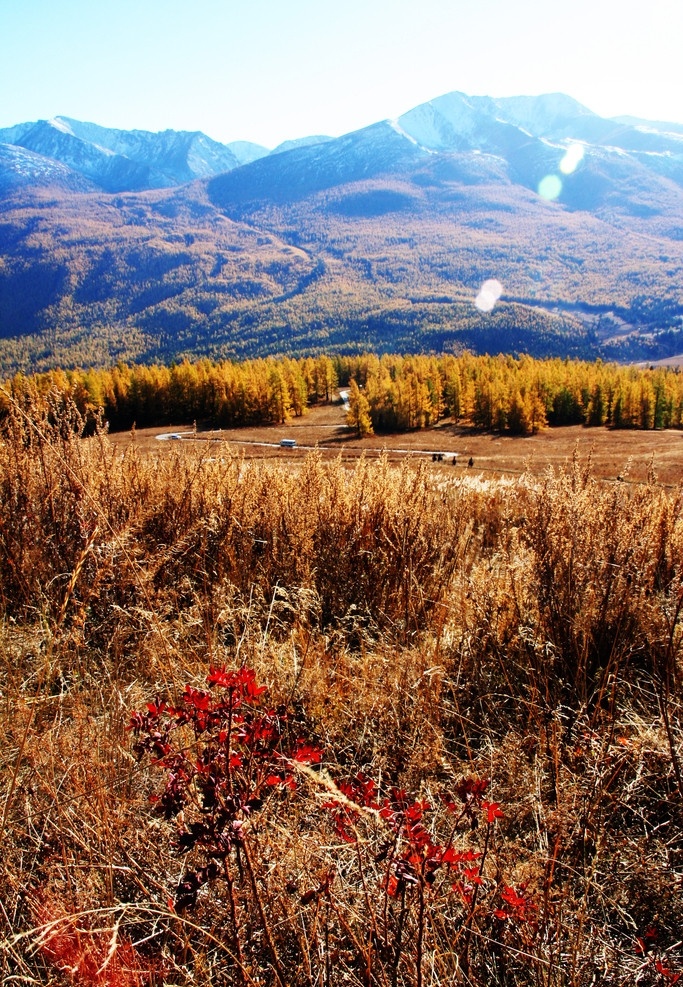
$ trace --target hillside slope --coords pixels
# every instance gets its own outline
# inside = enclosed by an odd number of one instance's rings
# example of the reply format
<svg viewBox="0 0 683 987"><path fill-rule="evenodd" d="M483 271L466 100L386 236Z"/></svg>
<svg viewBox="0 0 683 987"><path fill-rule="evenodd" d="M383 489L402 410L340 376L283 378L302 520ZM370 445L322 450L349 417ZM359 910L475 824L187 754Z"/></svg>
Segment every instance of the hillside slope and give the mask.
<svg viewBox="0 0 683 987"><path fill-rule="evenodd" d="M683 135L665 125L603 120L568 97L556 95L498 100L451 93L402 115L339 138L302 140L217 175L169 189L110 194L97 190L85 171L18 146L0 146L0 299L0 364L4 369L108 361L117 358L172 359L182 355L246 356L264 353L371 348L382 350L462 349L653 359L683 351ZM497 280L500 298L492 311L482 312L474 304L482 283ZM71 141L97 136L99 129L67 120ZM136 145L133 132L111 141L110 158ZM21 127L12 139L29 141Z"/></svg>

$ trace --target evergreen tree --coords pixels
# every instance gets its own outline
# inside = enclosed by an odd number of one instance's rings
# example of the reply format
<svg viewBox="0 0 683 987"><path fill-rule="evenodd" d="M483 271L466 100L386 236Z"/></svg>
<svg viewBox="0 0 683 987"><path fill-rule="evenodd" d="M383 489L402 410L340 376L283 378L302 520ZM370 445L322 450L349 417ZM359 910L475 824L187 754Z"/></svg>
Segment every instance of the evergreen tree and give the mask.
<svg viewBox="0 0 683 987"><path fill-rule="evenodd" d="M355 430L359 438L368 435L372 435L374 431L370 415L370 406L368 400L360 390L356 381L353 378L350 383L348 405L349 403L349 409L346 416L347 425Z"/></svg>
<svg viewBox="0 0 683 987"><path fill-rule="evenodd" d="M268 383L270 395L270 404L272 420L283 425L291 418L292 407L289 389L282 368L281 364L275 364L270 371L268 379Z"/></svg>

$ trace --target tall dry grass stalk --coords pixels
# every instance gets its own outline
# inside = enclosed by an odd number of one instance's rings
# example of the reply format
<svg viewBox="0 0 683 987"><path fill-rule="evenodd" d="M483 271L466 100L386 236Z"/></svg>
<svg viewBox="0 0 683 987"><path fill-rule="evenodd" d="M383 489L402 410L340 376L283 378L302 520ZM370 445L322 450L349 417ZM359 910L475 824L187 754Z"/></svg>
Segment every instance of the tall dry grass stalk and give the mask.
<svg viewBox="0 0 683 987"><path fill-rule="evenodd" d="M656 485L600 484L578 460L539 482L526 478L504 485L449 480L425 467L361 461L353 471L311 455L299 469L224 457L198 444L156 456L115 452L104 433L81 439L84 424L72 407L54 406L42 414L13 407L0 442L0 811L3 853L0 863L0 968L5 983L168 983L342 985L672 983L683 968L681 623L683 553L681 499ZM292 728L324 749L323 763L298 772L296 792L275 787L247 822L248 851L234 850L229 875L203 883L192 909L174 909L178 881L204 859L199 849L182 856L174 846L179 820L158 816L148 798L163 789L163 766L136 759L127 727L130 714L158 696L179 704L185 683L202 689L209 667L246 665L269 687L269 704L290 710ZM377 785L376 803L394 799L392 814L359 804L360 778ZM403 790L426 835L412 832L395 791Z"/></svg>

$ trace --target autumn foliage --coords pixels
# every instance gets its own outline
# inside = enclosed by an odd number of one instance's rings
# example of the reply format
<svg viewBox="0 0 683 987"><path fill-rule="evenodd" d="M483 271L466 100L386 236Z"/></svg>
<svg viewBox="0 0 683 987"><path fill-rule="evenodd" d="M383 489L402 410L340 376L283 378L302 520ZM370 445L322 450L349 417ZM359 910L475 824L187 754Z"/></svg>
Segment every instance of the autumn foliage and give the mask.
<svg viewBox="0 0 683 987"><path fill-rule="evenodd" d="M460 983L583 987L586 983L666 985L681 977L683 784L681 666L683 635L683 503L679 492L656 483L602 483L579 457L544 475L487 481L469 471L362 459L352 468L314 453L293 464L217 456L199 441L152 456L131 441L124 452L69 402L10 406L0 441L0 906L0 968L4 981L52 985L237 984L300 987L440 987Z"/></svg>
<svg viewBox="0 0 683 987"><path fill-rule="evenodd" d="M505 356L475 356L465 352L458 356L320 356L315 358L180 362L170 366L118 366L104 370L53 371L27 378L19 374L5 384L5 396L0 392L0 412L12 400L31 405L55 394L74 403L81 415L90 420L99 408L112 431L178 422L200 422L206 427L231 427L282 423L303 416L310 407L335 400L337 383L349 389L350 407L347 424L360 436L377 432L399 432L430 427L445 419L472 424L487 431L528 436L548 426L577 425L650 430L683 427L683 375L667 368L638 368L607 363Z"/></svg>
<svg viewBox="0 0 683 987"><path fill-rule="evenodd" d="M124 935L120 935L116 923L111 930L92 930L92 916L71 914L65 904L46 888L39 888L32 897L32 915L36 924L35 940L31 945L32 950L47 961L49 965L66 976L76 987L140 987L149 983L160 970L144 960Z"/></svg>

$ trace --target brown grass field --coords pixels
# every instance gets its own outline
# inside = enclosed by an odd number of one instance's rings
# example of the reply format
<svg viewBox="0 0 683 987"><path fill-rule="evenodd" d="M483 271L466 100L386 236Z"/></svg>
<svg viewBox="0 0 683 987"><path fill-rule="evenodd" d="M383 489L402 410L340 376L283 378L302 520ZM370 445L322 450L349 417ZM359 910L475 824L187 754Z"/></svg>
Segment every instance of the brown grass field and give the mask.
<svg viewBox="0 0 683 987"><path fill-rule="evenodd" d="M500 439L449 426L401 437L348 438L339 405L279 428L234 432L172 440L145 433L81 438L84 422L70 405L57 417L13 405L0 438L0 976L1 984L89 987L492 987L664 987L683 981L683 507L678 433L619 433L582 429L548 430L531 439ZM432 462L434 450L458 455L459 464ZM298 439L294 452L271 445L284 436Z"/></svg>
<svg viewBox="0 0 683 987"><path fill-rule="evenodd" d="M363 454L369 457L385 452L391 462L397 463L408 457L430 460L433 453L443 453L444 459L438 468L446 472L453 471L453 456L457 457L457 472L473 459L473 472L487 476L520 475L526 472L539 476L550 466L556 469L565 467L576 453L584 459L590 456L595 476L605 480L616 480L620 476L624 482L646 482L652 468L660 483L676 487L683 479L683 432L672 430L656 431L615 430L577 426L545 429L530 437L497 436L466 426L444 423L434 428L394 435L379 435L358 439L345 424L343 407L338 405L315 407L301 419L294 419L283 426L272 426L193 433L191 425L172 425L166 428L137 430L134 438L141 449L167 451L179 443L157 441L156 436L171 433L182 433L184 446L191 441L229 444L231 451L252 459L273 459L283 462L301 462L312 448L319 448L326 459L341 456L344 461L354 461ZM117 448L125 448L130 442L130 432L111 436ZM297 440L297 451L277 447L281 437Z"/></svg>

